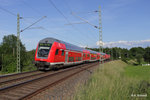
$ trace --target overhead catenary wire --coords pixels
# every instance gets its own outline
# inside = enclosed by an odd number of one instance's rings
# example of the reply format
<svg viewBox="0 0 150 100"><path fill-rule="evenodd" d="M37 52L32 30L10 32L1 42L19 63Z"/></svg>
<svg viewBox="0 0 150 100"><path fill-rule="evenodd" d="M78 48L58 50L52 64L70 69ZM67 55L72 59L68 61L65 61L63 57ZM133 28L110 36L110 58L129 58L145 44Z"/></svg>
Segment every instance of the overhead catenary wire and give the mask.
<svg viewBox="0 0 150 100"><path fill-rule="evenodd" d="M12 15L17 17L17 14L14 13L4 8L0 7L0 9Z"/></svg>
<svg viewBox="0 0 150 100"><path fill-rule="evenodd" d="M55 32L53 32L44 27L42 29L48 32L48 33L52 33L60 36L65 39L67 37L63 37L65 36L59 34ZM74 40L71 39L72 42L73 41L75 43L79 44L83 46L83 44ZM70 41L70 38L68 38L69 39Z"/></svg>
<svg viewBox="0 0 150 100"><path fill-rule="evenodd" d="M57 7L52 1L53 0L48 0L52 5L64 18L69 24L71 24L71 25L75 30L79 32L75 27L74 27L68 19ZM80 31L80 33L81 33L81 32ZM88 42L88 41L87 40L87 42Z"/></svg>
<svg viewBox="0 0 150 100"><path fill-rule="evenodd" d="M68 23L70 23L70 22L66 16L60 11L52 1L53 0L48 0L57 11L63 16Z"/></svg>
<svg viewBox="0 0 150 100"><path fill-rule="evenodd" d="M69 24L70 23L66 24L65 25L77 24L85 24L87 22L77 22L73 23Z"/></svg>
<svg viewBox="0 0 150 100"><path fill-rule="evenodd" d="M7 9L0 7L0 9L6 12L7 13L11 14L13 16L17 17L17 14L16 14L12 12ZM20 17L20 19L25 19L27 17ZM31 18L33 17L29 17L27 18Z"/></svg>
<svg viewBox="0 0 150 100"><path fill-rule="evenodd" d="M39 14L40 15L41 15L40 11L39 11L33 7L28 4L27 2L23 1L23 3L31 9L33 9L31 10ZM38 29L49 30L47 29L42 26L37 26L39 27L31 28L27 28L30 29ZM53 32L47 31L48 32L53 33L62 37L65 37L59 34L57 34ZM27 21L25 17L23 20L28 23L32 23L28 21ZM83 45L83 44L73 40L74 42L79 44L82 45Z"/></svg>
<svg viewBox="0 0 150 100"><path fill-rule="evenodd" d="M87 11L83 12L76 12L76 14L92 14L98 12L97 10L93 10L95 11L91 11L87 12L89 11L85 12Z"/></svg>
<svg viewBox="0 0 150 100"><path fill-rule="evenodd" d="M97 28L99 27L95 25L90 23L86 20L84 19L79 16L77 16L73 11L71 14L85 22L92 26L96 28Z"/></svg>
<svg viewBox="0 0 150 100"><path fill-rule="evenodd" d="M74 28L74 30L78 31L79 33L83 33L80 31L77 28L73 26L73 24L71 24L71 23L68 19L57 7L53 2L52 0L48 0L56 10L64 17L64 18ZM83 35L85 37L86 36L89 39L91 40L88 36L87 34L84 35L83 34L80 34L80 35ZM86 42L90 42L86 40ZM72 12L72 9L71 9ZM69 5L68 5L69 6ZM70 8L70 7L69 8ZM83 40L83 39L82 39Z"/></svg>
<svg viewBox="0 0 150 100"><path fill-rule="evenodd" d="M21 32L22 32L30 27L34 25L43 19L47 17L45 16L44 16L32 24L20 31Z"/></svg>
<svg viewBox="0 0 150 100"><path fill-rule="evenodd" d="M71 13L74 11L72 9L66 1L67 0L64 0L64 2L69 9L70 9ZM88 23L90 22L87 21L83 21L85 22L75 23L67 24L70 25L73 24L71 25L75 24ZM92 39L93 41L93 38L89 37L86 33L85 36L89 38L91 40ZM84 32L79 32L82 33ZM96 11L95 10L95 12L96 12ZM94 41L95 43L95 40Z"/></svg>
<svg viewBox="0 0 150 100"><path fill-rule="evenodd" d="M36 26L38 27L33 27L28 29L40 29L45 31L51 34L54 34L60 36L65 39L67 37L65 37L62 35L55 32L53 32L46 28L42 26ZM69 38L67 39L73 41L73 42L81 45L82 47L83 45L83 44L72 39L69 39ZM24 21L31 24L32 22L25 20ZM44 33L42 34L47 34L45 33Z"/></svg>
<svg viewBox="0 0 150 100"><path fill-rule="evenodd" d="M74 11L72 9L66 1L67 0L63 0L64 2L70 10L72 12ZM83 13L81 14L86 13L91 13L100 12L96 10L93 11L83 12L77 12L79 13ZM77 13L76 12L76 14L77 14Z"/></svg>

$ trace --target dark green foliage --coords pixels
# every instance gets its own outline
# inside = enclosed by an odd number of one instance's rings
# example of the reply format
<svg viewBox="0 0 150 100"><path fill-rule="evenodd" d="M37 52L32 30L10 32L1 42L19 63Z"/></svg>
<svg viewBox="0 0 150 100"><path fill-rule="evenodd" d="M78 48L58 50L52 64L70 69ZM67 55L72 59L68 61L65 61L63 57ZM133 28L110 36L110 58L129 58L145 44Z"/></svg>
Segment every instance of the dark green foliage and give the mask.
<svg viewBox="0 0 150 100"><path fill-rule="evenodd" d="M4 36L3 40L0 46L0 63L1 71L5 73L9 73L16 72L16 62L17 54L16 52L17 48L17 44L16 46L17 42L17 37L14 35L7 35L9 36ZM20 58L21 69L23 68L27 60L27 56L25 47L22 43L21 41L20 44L20 48L21 58L20 56L21 60Z"/></svg>
<svg viewBox="0 0 150 100"><path fill-rule="evenodd" d="M141 64L143 60L144 57L144 61L148 63L150 63L150 47L145 48L139 47L134 47L128 50L129 49L124 48L120 48L116 47L110 48L106 47L108 48L103 48L103 52L111 55L111 59L116 60L116 59L120 59L121 57L122 61L123 61L127 63L129 59L130 60L132 59L137 61L136 62L135 64L138 65L136 64ZM89 49L96 51L99 51L99 48L86 48Z"/></svg>
<svg viewBox="0 0 150 100"><path fill-rule="evenodd" d="M36 67L34 67L34 63L35 51L37 50L33 50L26 52L26 55L28 59L26 61L23 68L23 71L27 71L36 70Z"/></svg>
<svg viewBox="0 0 150 100"><path fill-rule="evenodd" d="M137 54L135 58L137 59L138 64L141 64L141 61L143 57L142 54Z"/></svg>
<svg viewBox="0 0 150 100"><path fill-rule="evenodd" d="M148 48L145 48L144 59L145 61L150 63L150 47L146 47Z"/></svg>
<svg viewBox="0 0 150 100"><path fill-rule="evenodd" d="M139 53L142 57L144 54L144 48L140 47L134 47L129 50L130 54L130 57L133 58L135 58Z"/></svg>

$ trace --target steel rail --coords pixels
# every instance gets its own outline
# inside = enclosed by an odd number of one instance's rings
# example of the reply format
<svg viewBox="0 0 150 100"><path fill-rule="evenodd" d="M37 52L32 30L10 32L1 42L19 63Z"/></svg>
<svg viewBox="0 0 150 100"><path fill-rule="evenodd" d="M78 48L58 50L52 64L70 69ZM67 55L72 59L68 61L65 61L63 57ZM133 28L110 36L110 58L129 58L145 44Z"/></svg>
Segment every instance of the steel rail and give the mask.
<svg viewBox="0 0 150 100"><path fill-rule="evenodd" d="M70 73L68 72L74 73L72 74L67 76L61 79L56 81L57 82L53 82L50 86L49 84L48 87L51 86L61 81L62 80L67 79L72 76L80 72L87 69L88 68L81 68L84 66L89 65L87 64L84 64L76 66L66 69L62 70L58 72L52 73L46 76L41 77L31 80L30 80L20 83L10 86L3 88L0 89L0 94L3 94L3 92L6 96L7 94L4 93L7 93L7 91L11 91L12 90L13 92L13 89L18 89L19 87L28 86L29 84L41 82L43 80L44 83L44 79L48 79L47 78L55 76L56 78L57 74L59 76L62 74L60 73L65 74L65 72L66 72ZM37 90L35 88L35 92L34 89L32 93L26 93L28 94L20 98L23 99L30 96L32 94L37 94L39 90L43 89L45 89L43 88L48 86L41 86L43 87L39 87L41 88ZM97 63L96 64L94 63L93 63L88 66L95 66ZM73 71L74 70L75 68L77 72L70 72ZM78 68L79 70L80 68L82 69L78 72Z"/></svg>
<svg viewBox="0 0 150 100"><path fill-rule="evenodd" d="M39 72L36 70L35 71L31 71L19 73L16 73L4 75L0 75L0 78L3 78L13 76L26 74L35 72Z"/></svg>
<svg viewBox="0 0 150 100"><path fill-rule="evenodd" d="M62 73L75 69L79 67L80 65L78 67L74 67L67 69L66 69L62 71L56 72L46 76L41 77L34 79L23 82L10 86L4 88L0 88L0 92L4 91L5 90L6 91L8 89L14 88L14 87L23 85L34 81L37 81L44 78L56 75ZM82 64L81 66L83 66Z"/></svg>
<svg viewBox="0 0 150 100"><path fill-rule="evenodd" d="M31 98L41 92L47 89L48 88L52 87L70 78L75 75L76 75L81 72L86 70L94 66L98 65L99 64L95 64L95 63L91 65L86 68L80 68L82 69L78 71L73 73L72 74L60 79L60 80L54 82L42 88L35 91L30 94L26 95L23 97L18 100L27 100Z"/></svg>
<svg viewBox="0 0 150 100"><path fill-rule="evenodd" d="M8 84L9 83L18 81L22 80L32 77L39 75L38 76L46 73L41 73L43 72L35 74L22 77L17 78L4 81L0 82L0 88L2 84Z"/></svg>

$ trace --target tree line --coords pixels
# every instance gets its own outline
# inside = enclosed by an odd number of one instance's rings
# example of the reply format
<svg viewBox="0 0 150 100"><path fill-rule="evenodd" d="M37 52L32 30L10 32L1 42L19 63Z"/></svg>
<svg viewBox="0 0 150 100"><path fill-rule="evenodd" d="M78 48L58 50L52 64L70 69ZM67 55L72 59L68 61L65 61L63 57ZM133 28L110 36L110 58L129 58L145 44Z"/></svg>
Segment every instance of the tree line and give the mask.
<svg viewBox="0 0 150 100"><path fill-rule="evenodd" d="M17 68L16 70L17 58L17 37L14 35L7 35L9 36L4 36L2 42L1 44L0 42L0 71L3 73L9 73L16 72ZM26 71L34 69L33 65L34 57L35 50L27 51L25 47L25 44L24 46L20 40L20 59L21 71Z"/></svg>
<svg viewBox="0 0 150 100"><path fill-rule="evenodd" d="M105 47L107 48L103 48L103 52L107 54L110 54L111 55L111 59L114 60L120 59L126 62L130 61L134 64L138 65L142 63L150 63L150 47L143 48L141 47L133 47L129 49L125 48L115 47L111 48ZM89 49L97 51L99 51L99 48L87 48Z"/></svg>

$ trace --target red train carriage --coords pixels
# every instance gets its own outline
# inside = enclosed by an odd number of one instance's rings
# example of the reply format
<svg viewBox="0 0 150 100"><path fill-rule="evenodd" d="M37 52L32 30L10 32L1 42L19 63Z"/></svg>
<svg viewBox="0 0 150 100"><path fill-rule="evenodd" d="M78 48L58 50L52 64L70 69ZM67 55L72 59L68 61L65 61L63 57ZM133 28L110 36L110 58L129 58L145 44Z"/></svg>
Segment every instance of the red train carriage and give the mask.
<svg viewBox="0 0 150 100"><path fill-rule="evenodd" d="M100 55L101 57L100 53L97 53L97 60L100 60Z"/></svg>
<svg viewBox="0 0 150 100"><path fill-rule="evenodd" d="M91 50L89 50L90 52L90 61L89 59L90 62L97 61L97 58L98 54L96 53L99 53Z"/></svg>
<svg viewBox="0 0 150 100"><path fill-rule="evenodd" d="M57 39L51 38L46 38L42 40L41 40L38 45L36 49L35 60L35 65L36 65L38 69L42 69L46 70L52 67L58 67L70 65L83 63L84 62L91 62L95 61L100 60L101 53L96 52L91 50L84 49L80 47L73 45ZM104 59L104 54L103 57Z"/></svg>
<svg viewBox="0 0 150 100"><path fill-rule="evenodd" d="M75 64L82 63L82 55L83 49L74 45L68 43L52 38L46 38L42 40L41 40L38 45L36 50L35 59L35 64L38 68L39 69L49 69L49 67L51 67L65 65Z"/></svg>
<svg viewBox="0 0 150 100"><path fill-rule="evenodd" d="M83 59L81 59L85 62L88 62L90 59L90 51L89 51L85 49L83 51Z"/></svg>

